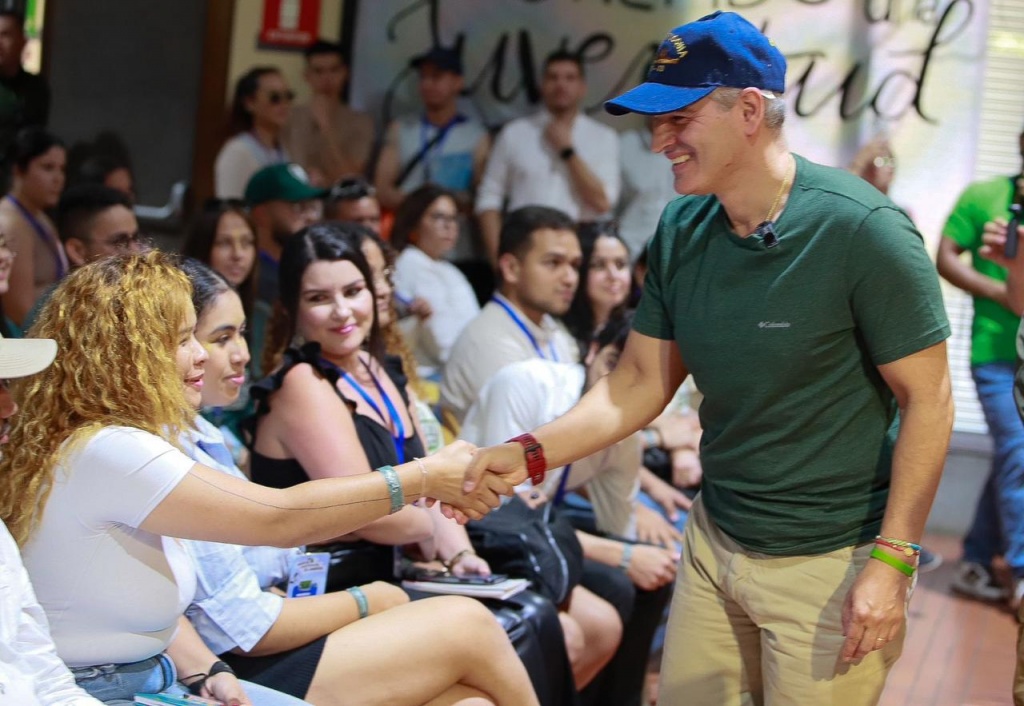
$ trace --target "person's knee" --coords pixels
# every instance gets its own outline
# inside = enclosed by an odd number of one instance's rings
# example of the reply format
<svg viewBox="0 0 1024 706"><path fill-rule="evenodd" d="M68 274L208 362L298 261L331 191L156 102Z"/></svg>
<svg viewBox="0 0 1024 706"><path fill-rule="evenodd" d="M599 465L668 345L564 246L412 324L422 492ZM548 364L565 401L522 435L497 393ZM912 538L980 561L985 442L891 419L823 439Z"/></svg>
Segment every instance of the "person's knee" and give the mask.
<svg viewBox="0 0 1024 706"><path fill-rule="evenodd" d="M567 655L569 660L572 665L578 665L583 658L586 646L586 640L583 630L575 619L565 613L559 613L559 618L563 632Z"/></svg>

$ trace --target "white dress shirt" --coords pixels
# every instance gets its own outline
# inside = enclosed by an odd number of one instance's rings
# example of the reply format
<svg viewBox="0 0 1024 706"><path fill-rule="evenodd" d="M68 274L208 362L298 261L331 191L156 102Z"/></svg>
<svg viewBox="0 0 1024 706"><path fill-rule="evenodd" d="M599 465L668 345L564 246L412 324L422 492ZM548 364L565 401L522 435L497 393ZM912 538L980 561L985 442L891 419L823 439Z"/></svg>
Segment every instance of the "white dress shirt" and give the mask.
<svg viewBox="0 0 1024 706"><path fill-rule="evenodd" d="M446 260L434 260L413 244L401 251L395 263L395 287L398 294L408 299L421 298L429 303L433 312L425 321L412 316L403 321L403 330L420 365L435 368L441 366L448 358L451 349L462 330L479 314L480 310L473 288L459 269ZM411 322L407 330L406 321Z"/></svg>
<svg viewBox="0 0 1024 706"><path fill-rule="evenodd" d="M631 259L635 260L639 256L655 233L663 210L668 203L679 196L674 187L674 177L671 170L671 163L663 154L651 152L651 132L645 128L641 130L630 130L620 135L620 157L622 177L622 195L619 214L619 232L629 248Z"/></svg>
<svg viewBox="0 0 1024 706"><path fill-rule="evenodd" d="M567 163L550 146L544 136L545 127L551 121L551 113L544 110L532 115L510 121L502 130L492 150L477 194L475 209L477 213L489 210L501 210L506 198L509 211L528 205L541 205L561 210L575 220L595 220L607 215L593 210L579 199L573 188ZM614 207L619 198L620 180L617 133L612 129L580 113L576 118L572 130L572 143L576 153L603 184L608 201Z"/></svg>
<svg viewBox="0 0 1024 706"><path fill-rule="evenodd" d="M578 360L579 350L576 342L562 324L549 315L544 315L539 326L529 319L505 298L496 292L493 298L465 328L453 347L444 371L440 389L441 405L452 412L460 423L483 387L494 374L509 364L538 357L556 361L574 363ZM498 300L508 305L533 338L533 342L508 312L499 305Z"/></svg>
<svg viewBox="0 0 1024 706"><path fill-rule="evenodd" d="M73 676L58 656L49 632L46 616L37 601L27 573L24 568L17 545L4 525L0 522L0 704L15 706L101 706L101 702L88 695L76 685Z"/></svg>

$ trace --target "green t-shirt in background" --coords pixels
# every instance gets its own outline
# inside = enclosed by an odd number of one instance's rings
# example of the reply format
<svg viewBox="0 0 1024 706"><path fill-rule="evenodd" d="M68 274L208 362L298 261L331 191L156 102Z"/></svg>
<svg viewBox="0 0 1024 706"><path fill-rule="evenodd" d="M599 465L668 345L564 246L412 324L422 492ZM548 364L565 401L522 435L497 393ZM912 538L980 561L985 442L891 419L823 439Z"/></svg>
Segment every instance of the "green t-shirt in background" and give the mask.
<svg viewBox="0 0 1024 706"><path fill-rule="evenodd" d="M738 237L730 228L722 206L714 196L680 198L668 205L649 249L649 270L634 326L641 334L676 341L684 362L705 398L699 410L702 426L703 500L712 518L723 531L750 550L776 555L815 554L870 540L879 532L889 491L892 453L898 426L897 405L876 368L945 340L949 328L933 263L910 219L872 186L843 171L818 165L796 156L797 172L789 201L775 226L780 243L769 249L760 236Z"/></svg>
<svg viewBox="0 0 1024 706"><path fill-rule="evenodd" d="M971 253L972 265L977 272L999 281L1007 281L1006 269L979 255L984 225L998 217L1009 219L1009 209L1013 196L1014 183L1009 177L999 177L969 185L959 198L943 229L943 235ZM987 298L973 297L974 315L972 330L971 365L980 365L993 362L1012 362L1016 360L1015 336L1021 318L1000 304Z"/></svg>

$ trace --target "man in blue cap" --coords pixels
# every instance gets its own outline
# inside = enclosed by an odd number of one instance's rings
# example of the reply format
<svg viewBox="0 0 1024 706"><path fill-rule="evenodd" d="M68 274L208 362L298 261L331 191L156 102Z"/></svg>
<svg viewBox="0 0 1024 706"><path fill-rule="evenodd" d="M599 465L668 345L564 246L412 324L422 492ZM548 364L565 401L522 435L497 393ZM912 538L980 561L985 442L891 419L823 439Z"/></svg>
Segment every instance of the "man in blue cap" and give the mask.
<svg viewBox="0 0 1024 706"><path fill-rule="evenodd" d="M789 152L783 139L785 59L768 38L736 13L717 13L673 30L659 48L645 83L605 104L614 115L632 112L653 116L652 150L671 159L678 198L667 206L649 249L649 271L632 332L617 367L562 418L505 444L478 451L466 477L471 487L483 469L542 479L545 470L586 456L646 425L661 412L689 372L701 390L703 489L690 512L666 644L659 702L692 706L730 706L743 704L868 705L879 699L889 669L900 654L921 534L939 480L953 420L945 343L949 330L934 269L911 221L880 192L847 172L817 165Z"/></svg>

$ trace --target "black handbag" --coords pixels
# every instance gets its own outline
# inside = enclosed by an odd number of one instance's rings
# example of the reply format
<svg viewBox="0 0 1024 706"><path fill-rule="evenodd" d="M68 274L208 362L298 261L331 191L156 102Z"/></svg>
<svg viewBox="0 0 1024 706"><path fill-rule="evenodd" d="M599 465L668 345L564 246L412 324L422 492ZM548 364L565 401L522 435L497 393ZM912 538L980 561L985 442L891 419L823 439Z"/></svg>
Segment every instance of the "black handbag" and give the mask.
<svg viewBox="0 0 1024 706"><path fill-rule="evenodd" d="M532 583L532 590L544 596L560 607L566 602L572 590L581 581L583 564L583 551L571 523L549 502L536 509L532 508L516 495L511 500L478 521L467 524L470 539L477 553L488 562L492 571L519 578L528 578Z"/></svg>

